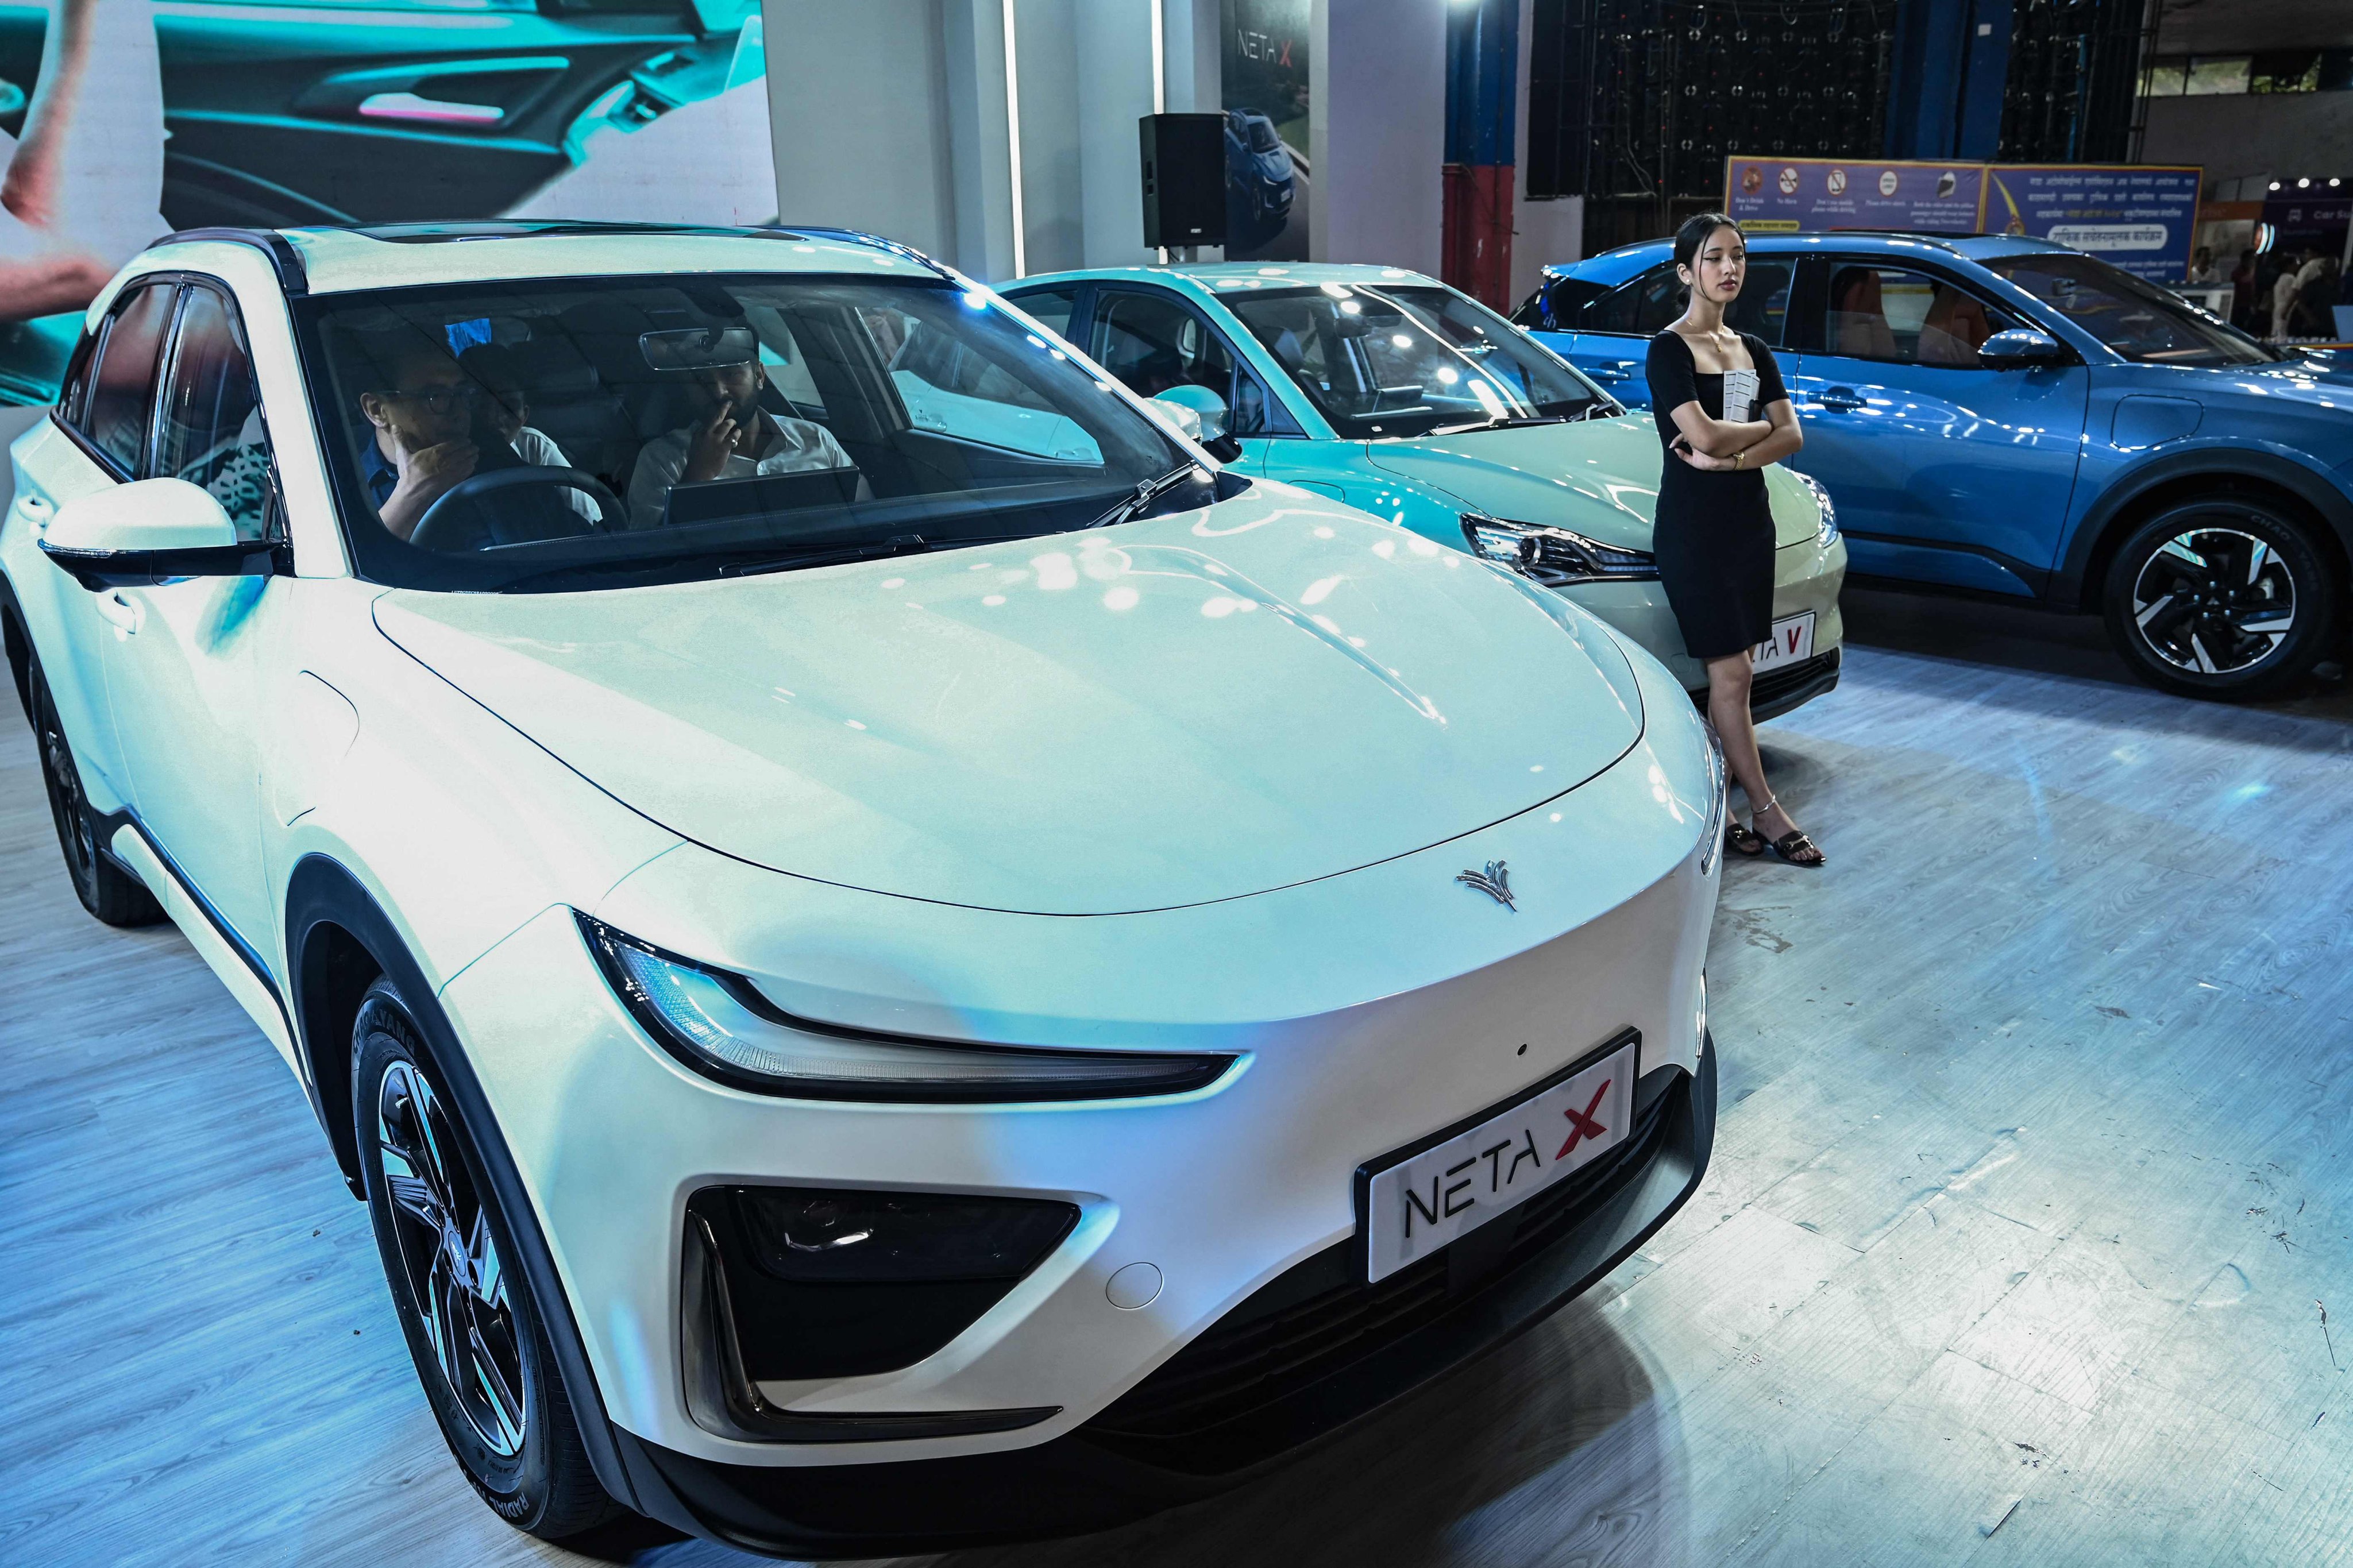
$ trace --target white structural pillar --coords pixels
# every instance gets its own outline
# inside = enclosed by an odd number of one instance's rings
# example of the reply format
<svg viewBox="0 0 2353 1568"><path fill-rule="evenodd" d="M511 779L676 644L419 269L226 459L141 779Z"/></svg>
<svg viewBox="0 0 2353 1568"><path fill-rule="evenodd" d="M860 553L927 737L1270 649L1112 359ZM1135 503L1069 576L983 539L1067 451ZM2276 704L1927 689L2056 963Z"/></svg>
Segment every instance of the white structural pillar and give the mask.
<svg viewBox="0 0 2353 1568"><path fill-rule="evenodd" d="M1442 163L1445 147L1447 31L1445 0L1315 0L1311 34L1310 173L1310 254L1315 260L1382 263L1438 274L1442 256Z"/></svg>
<svg viewBox="0 0 2353 1568"><path fill-rule="evenodd" d="M1205 112L1221 108L1221 5L1212 0L765 0L765 20L780 214L785 221L857 227L902 240L993 282L1070 267L1145 264L1155 258L1143 245L1136 121L1156 110ZM1436 271L1440 264L1445 74L1445 0L1315 0L1312 59L1310 243L1317 259L1375 261Z"/></svg>

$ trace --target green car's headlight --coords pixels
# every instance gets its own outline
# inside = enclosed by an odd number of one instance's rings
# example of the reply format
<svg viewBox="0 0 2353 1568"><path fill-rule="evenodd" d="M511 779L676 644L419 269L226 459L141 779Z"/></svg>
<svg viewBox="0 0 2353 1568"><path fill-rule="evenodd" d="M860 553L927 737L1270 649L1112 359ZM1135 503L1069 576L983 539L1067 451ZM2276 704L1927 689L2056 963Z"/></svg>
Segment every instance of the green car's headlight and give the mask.
<svg viewBox="0 0 2353 1568"><path fill-rule="evenodd" d="M1609 545L1567 529L1467 513L1460 521L1472 553L1507 566L1535 581L1556 587L1590 582L1657 580L1659 574L1654 555L1647 552Z"/></svg>
<svg viewBox="0 0 2353 1568"><path fill-rule="evenodd" d="M839 1100L961 1103L1118 1099L1185 1093L1217 1082L1238 1060L1231 1055L1144 1053L977 1046L852 1029L795 1016L775 1006L744 977L662 952L584 915L577 916L585 942L617 994L654 1042L693 1070L737 1088L778 1096Z"/></svg>
<svg viewBox="0 0 2353 1568"><path fill-rule="evenodd" d="M1834 504L1827 488L1809 475L1791 468L1790 473L1808 489L1817 504L1820 514L1817 541L1819 547L1826 549L1838 541L1840 533Z"/></svg>

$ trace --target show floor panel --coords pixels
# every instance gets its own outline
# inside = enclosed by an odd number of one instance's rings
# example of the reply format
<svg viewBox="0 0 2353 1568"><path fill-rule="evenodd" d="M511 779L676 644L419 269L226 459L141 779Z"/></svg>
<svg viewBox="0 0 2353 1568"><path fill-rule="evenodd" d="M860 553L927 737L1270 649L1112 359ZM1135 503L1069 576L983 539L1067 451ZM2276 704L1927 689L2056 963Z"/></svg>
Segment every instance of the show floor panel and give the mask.
<svg viewBox="0 0 2353 1568"><path fill-rule="evenodd" d="M2021 1563L2353 1563L2353 696L2336 687L2263 710L2194 705L2119 681L2074 625L1859 595L1842 688L1765 731L1777 785L1831 858L1822 873L1733 859L1709 968L1724 1095L1715 1161L1703 1192L1640 1256L1543 1329L1250 1489L1105 1537L924 1560L962 1568L1199 1565ZM284 1066L174 931L111 931L81 914L60 869L28 734L12 701L0 723L0 1563L34 1564L746 1564L756 1560L648 1531L609 1534L584 1557L510 1532L467 1489L426 1410L388 1304L369 1230ZM1924 653L1966 625L1983 665Z"/></svg>

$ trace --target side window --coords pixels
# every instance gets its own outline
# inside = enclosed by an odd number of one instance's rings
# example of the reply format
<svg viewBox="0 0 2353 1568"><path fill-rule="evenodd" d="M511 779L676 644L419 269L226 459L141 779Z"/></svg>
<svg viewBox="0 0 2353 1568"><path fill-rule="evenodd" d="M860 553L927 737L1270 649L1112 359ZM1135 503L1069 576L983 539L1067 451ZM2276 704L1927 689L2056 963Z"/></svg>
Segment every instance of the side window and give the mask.
<svg viewBox="0 0 2353 1568"><path fill-rule="evenodd" d="M987 357L969 341L953 336L914 316L884 307L860 310L914 429L1050 461L1101 464L1101 447L1082 427L1056 411L1016 374Z"/></svg>
<svg viewBox="0 0 2353 1568"><path fill-rule="evenodd" d="M1656 333L1680 316L1685 307L1685 289L1671 263L1662 263L1588 306L1574 326L1582 331L1647 336Z"/></svg>
<svg viewBox="0 0 2353 1568"><path fill-rule="evenodd" d="M1910 269L1843 262L1831 268L1824 334L1825 351L1831 354L1887 363L1977 369L1978 349L1991 333L2018 324L2000 309L1987 305L1949 281Z"/></svg>
<svg viewBox="0 0 2353 1568"><path fill-rule="evenodd" d="M1065 339L1070 335L1071 318L1078 294L1076 285L1033 289L1006 296L1010 301Z"/></svg>
<svg viewBox="0 0 2353 1568"><path fill-rule="evenodd" d="M87 405L78 426L90 440L133 478L142 473L151 410L153 403L159 357L176 290L174 284L161 283L141 289L111 313L89 389Z"/></svg>
<svg viewBox="0 0 2353 1568"><path fill-rule="evenodd" d="M210 288L194 287L188 291L175 338L158 435L156 474L194 482L218 499L243 539L260 539L268 527L270 452L245 338L234 307L227 299Z"/></svg>
<svg viewBox="0 0 2353 1568"><path fill-rule="evenodd" d="M1726 312L1726 322L1736 331L1758 337L1769 347L1783 347L1795 270L1794 258L1757 258L1752 256L1739 292Z"/></svg>
<svg viewBox="0 0 2353 1568"><path fill-rule="evenodd" d="M1155 292L1104 290L1098 293L1094 317L1094 357L1140 396L1150 397L1178 385L1199 384L1228 402L1228 433L1240 437L1269 433L1268 395L1246 368L1238 370L1237 359L1227 342L1198 315L1172 297Z"/></svg>

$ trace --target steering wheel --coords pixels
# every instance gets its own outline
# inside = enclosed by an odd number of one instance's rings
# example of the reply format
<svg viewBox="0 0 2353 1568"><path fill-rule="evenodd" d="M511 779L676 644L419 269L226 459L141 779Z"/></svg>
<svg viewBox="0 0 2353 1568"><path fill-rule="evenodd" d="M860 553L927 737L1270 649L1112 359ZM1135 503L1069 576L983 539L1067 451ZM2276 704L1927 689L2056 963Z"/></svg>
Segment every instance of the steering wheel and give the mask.
<svg viewBox="0 0 2353 1568"><path fill-rule="evenodd" d="M543 466L519 466L476 473L445 492L428 508L409 536L409 543L427 549L458 548L456 540L442 537L457 533L460 502L500 490L528 485L559 485L586 491L598 505L599 520L582 528L584 532L615 532L627 526L621 501L609 488L593 475L575 468ZM487 518L493 544L508 544L529 542L498 508L479 508ZM567 515L578 517L567 508Z"/></svg>

